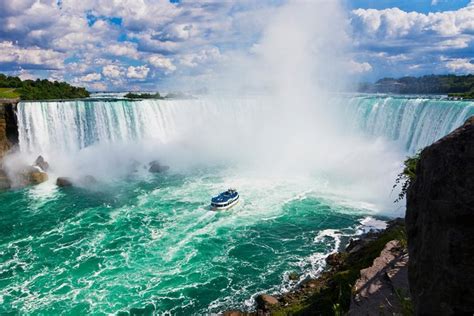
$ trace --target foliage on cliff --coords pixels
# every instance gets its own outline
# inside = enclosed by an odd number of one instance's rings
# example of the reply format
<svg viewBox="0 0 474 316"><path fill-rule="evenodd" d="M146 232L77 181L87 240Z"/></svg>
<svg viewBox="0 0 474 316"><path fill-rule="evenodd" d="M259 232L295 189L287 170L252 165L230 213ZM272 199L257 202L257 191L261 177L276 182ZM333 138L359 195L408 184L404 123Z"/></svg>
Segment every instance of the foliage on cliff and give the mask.
<svg viewBox="0 0 474 316"><path fill-rule="evenodd" d="M398 175L392 188L394 188L401 184L401 190L397 198L394 202L398 202L404 198L407 192L409 186L411 182L415 179L416 175L416 168L420 158L420 151L413 156L409 157L404 161L404 168L402 172Z"/></svg>
<svg viewBox="0 0 474 316"><path fill-rule="evenodd" d="M8 76L0 74L0 87L5 88L9 88L10 96L11 98L18 94L21 100L36 100L59 99L69 99L89 97L89 93L85 88L72 86L65 82L51 81L45 79L41 80L40 79L34 80L22 80L18 77Z"/></svg>
<svg viewBox="0 0 474 316"><path fill-rule="evenodd" d="M474 75L469 75L462 76L452 75L431 75L420 77L403 77L398 79L390 78L383 78L372 84L367 83L361 84L359 88L360 92L369 92L411 94L448 94L452 96L473 97L474 95Z"/></svg>
<svg viewBox="0 0 474 316"><path fill-rule="evenodd" d="M474 89L469 92L463 93L449 93L448 96L451 97L467 99L474 99Z"/></svg>

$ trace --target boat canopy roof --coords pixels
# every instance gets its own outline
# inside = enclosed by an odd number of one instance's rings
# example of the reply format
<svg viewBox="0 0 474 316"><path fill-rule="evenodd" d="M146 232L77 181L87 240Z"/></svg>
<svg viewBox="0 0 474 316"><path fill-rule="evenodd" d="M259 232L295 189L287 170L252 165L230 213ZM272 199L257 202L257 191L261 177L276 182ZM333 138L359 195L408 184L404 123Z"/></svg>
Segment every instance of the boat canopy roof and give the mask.
<svg viewBox="0 0 474 316"><path fill-rule="evenodd" d="M212 198L211 201L213 203L223 203L236 198L237 196L238 198L238 192L234 189L230 189L226 191L221 193L217 196Z"/></svg>

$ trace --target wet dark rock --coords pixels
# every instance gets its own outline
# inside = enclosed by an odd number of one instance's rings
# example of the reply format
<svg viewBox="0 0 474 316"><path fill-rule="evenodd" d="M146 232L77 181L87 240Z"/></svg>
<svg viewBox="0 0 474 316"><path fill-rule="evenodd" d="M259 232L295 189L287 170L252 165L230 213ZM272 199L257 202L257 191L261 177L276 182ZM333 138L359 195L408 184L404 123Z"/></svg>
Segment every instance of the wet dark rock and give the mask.
<svg viewBox="0 0 474 316"><path fill-rule="evenodd" d="M474 117L471 117L464 125L422 151L416 170L416 177L412 182L407 193L406 223L410 261L409 266L409 275L410 289L415 308L415 315L461 315L474 314L474 181Z"/></svg>
<svg viewBox="0 0 474 316"><path fill-rule="evenodd" d="M39 184L44 182L48 180L48 174L45 172L37 170L36 170L29 173L29 184Z"/></svg>
<svg viewBox="0 0 474 316"><path fill-rule="evenodd" d="M163 165L158 161L156 160L149 163L150 167L149 168L149 172L154 173L160 173L169 170L169 166Z"/></svg>
<svg viewBox="0 0 474 316"><path fill-rule="evenodd" d="M278 299L273 296L266 294L261 294L256 297L257 309L266 310L272 309L271 308L271 307L279 304L279 303Z"/></svg>
<svg viewBox="0 0 474 316"><path fill-rule="evenodd" d="M40 155L40 157L39 155L35 161L34 166L37 166L41 168L41 170L45 172L48 171L49 167L49 165L47 161Z"/></svg>
<svg viewBox="0 0 474 316"><path fill-rule="evenodd" d="M296 272L292 272L288 274L288 279L291 281L298 281L300 277L300 276L301 275Z"/></svg>
<svg viewBox="0 0 474 316"><path fill-rule="evenodd" d="M0 100L0 160L13 148L18 144L18 129L16 112L17 100Z"/></svg>
<svg viewBox="0 0 474 316"><path fill-rule="evenodd" d="M246 316L250 314L236 310L228 310L230 311L226 311L221 315L226 316Z"/></svg>
<svg viewBox="0 0 474 316"><path fill-rule="evenodd" d="M341 266L344 262L344 258L345 258L344 254L340 252L335 252L337 253L333 253L327 256L325 260L328 265L332 267L337 267Z"/></svg>
<svg viewBox="0 0 474 316"><path fill-rule="evenodd" d="M71 179L66 177L58 177L56 181L56 185L60 187L71 187L73 184Z"/></svg>
<svg viewBox="0 0 474 316"><path fill-rule="evenodd" d="M351 238L347 247L346 246L346 251L349 253L355 253L359 251L365 247L378 237L376 236L379 236L375 233L369 233L362 235L358 238Z"/></svg>

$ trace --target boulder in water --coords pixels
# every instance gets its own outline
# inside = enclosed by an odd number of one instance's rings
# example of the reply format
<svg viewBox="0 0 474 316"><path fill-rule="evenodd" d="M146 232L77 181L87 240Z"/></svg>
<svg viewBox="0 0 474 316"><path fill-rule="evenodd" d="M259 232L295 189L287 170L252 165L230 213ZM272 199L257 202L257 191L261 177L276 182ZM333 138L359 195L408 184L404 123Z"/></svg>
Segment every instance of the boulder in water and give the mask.
<svg viewBox="0 0 474 316"><path fill-rule="evenodd" d="M45 172L36 170L29 173L29 180L31 184L39 184L44 182L48 180L48 174Z"/></svg>
<svg viewBox="0 0 474 316"><path fill-rule="evenodd" d="M73 184L70 178L64 177L58 177L56 181L56 185L60 187L69 187L73 185Z"/></svg>
<svg viewBox="0 0 474 316"><path fill-rule="evenodd" d="M154 173L160 173L169 170L169 166L163 165L158 161L156 160L153 161L148 164L150 165L149 172Z"/></svg>
<svg viewBox="0 0 474 316"><path fill-rule="evenodd" d="M294 272L290 272L288 275L288 279L291 281L298 281L300 277L300 273L299 275L298 273L293 271Z"/></svg>
<svg viewBox="0 0 474 316"><path fill-rule="evenodd" d="M41 168L42 171L47 171L49 169L49 165L47 161L41 156L41 155L37 157L33 166L37 166Z"/></svg>

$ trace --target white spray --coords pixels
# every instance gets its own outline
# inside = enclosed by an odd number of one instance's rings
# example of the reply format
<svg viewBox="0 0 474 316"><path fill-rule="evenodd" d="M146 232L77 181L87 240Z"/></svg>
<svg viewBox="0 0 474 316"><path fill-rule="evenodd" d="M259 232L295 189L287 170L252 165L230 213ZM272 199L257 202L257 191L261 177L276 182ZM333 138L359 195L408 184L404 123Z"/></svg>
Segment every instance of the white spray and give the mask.
<svg viewBox="0 0 474 316"><path fill-rule="evenodd" d="M46 157L59 175L93 174L105 178L125 175L132 160L143 164L158 157L175 169L185 169L202 164L213 166L226 164L248 176L271 178L310 177L315 179L314 190L364 203L378 209L392 209L391 185L399 166L400 156L390 150L385 143L370 142L350 133L342 125L334 92L344 88L348 51L346 31L347 20L338 1L294 1L280 7L267 21L260 40L247 52L231 52L218 70L218 77L207 82L213 91L226 91L225 97L216 95L199 100L177 101L145 101L127 105L122 103L94 106L88 110L72 103L54 105L34 117L27 116L37 110L27 111L27 105L23 106L22 150L29 152L30 157L41 153ZM84 132L89 128L96 129L94 145L83 149ZM88 121L93 113L96 126L86 126ZM38 138L27 146L26 142L34 137ZM232 91L238 95L228 96Z"/></svg>

